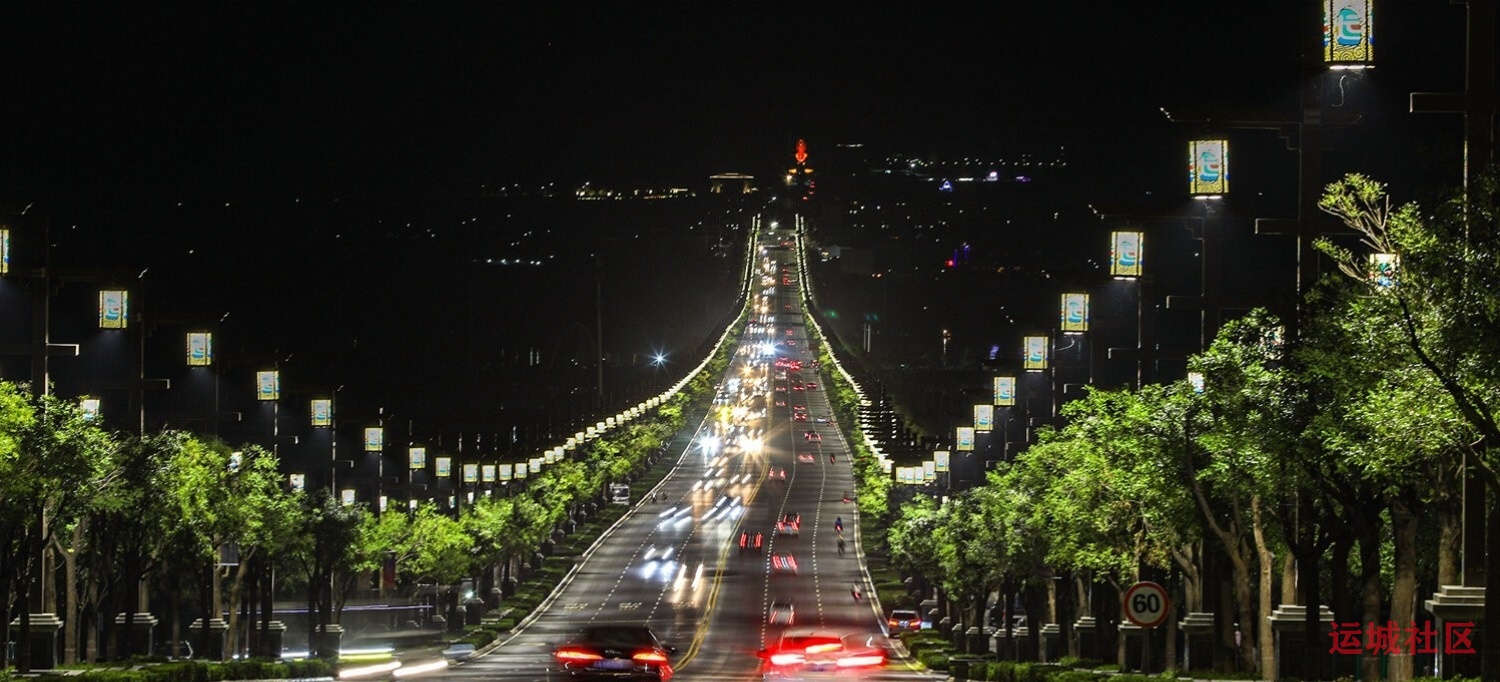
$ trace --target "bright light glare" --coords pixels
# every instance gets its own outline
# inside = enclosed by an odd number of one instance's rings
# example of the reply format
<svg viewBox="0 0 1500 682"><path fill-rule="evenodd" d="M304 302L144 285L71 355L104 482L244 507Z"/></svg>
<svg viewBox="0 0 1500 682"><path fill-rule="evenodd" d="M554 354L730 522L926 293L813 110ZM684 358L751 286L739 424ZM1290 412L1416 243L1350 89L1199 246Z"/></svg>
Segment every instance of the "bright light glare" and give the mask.
<svg viewBox="0 0 1500 682"><path fill-rule="evenodd" d="M390 662L376 665L343 669L339 674L339 679L347 679L372 676L386 673L401 667L401 663L397 661Z"/></svg>
<svg viewBox="0 0 1500 682"><path fill-rule="evenodd" d="M447 669L449 666L448 662L444 660L435 660L401 667L392 673L394 677L399 678L407 677L424 673Z"/></svg>

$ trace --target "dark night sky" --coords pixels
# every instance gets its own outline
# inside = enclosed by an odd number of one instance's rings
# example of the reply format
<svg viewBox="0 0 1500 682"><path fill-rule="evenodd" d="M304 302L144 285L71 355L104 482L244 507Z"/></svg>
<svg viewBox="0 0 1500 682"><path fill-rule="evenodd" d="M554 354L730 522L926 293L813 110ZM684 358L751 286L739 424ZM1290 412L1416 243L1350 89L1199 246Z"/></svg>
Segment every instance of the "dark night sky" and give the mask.
<svg viewBox="0 0 1500 682"><path fill-rule="evenodd" d="M728 3L698 4L387 4L270 3L6 5L0 23L10 28L3 43L0 198L9 202L94 196L116 200L164 194L270 194L362 191L473 192L481 183L591 179L619 184L695 183L705 174L727 170L767 171L799 136L819 144L857 140L878 149L980 155L1037 139L1069 145L1070 158L1127 156L1152 143L1143 130L1184 137L1163 123L1161 106L1288 107L1296 101L1298 26L1311 4L1288 2L1132 2L972 4ZM1361 95L1397 119L1394 130L1434 120L1402 113L1408 91L1457 89L1461 84L1463 7L1434 1L1380 3L1376 21L1380 67L1361 81Z"/></svg>

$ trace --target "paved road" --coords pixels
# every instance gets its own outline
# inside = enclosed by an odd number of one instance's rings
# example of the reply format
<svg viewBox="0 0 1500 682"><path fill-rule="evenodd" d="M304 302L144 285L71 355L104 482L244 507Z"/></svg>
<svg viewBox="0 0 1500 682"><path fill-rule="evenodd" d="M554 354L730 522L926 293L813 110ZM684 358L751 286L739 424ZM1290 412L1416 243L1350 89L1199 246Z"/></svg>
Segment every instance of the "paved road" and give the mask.
<svg viewBox="0 0 1500 682"><path fill-rule="evenodd" d="M446 680L545 679L552 649L585 624L647 623L664 642L678 647L675 664L680 680L744 680L758 677L757 650L774 642L782 626L768 625L768 609L774 600L794 603L796 625L835 629L878 630L882 618L871 601L861 553L856 505L842 499L854 487L846 447L835 425L816 421L833 415L818 372L812 368L800 303L800 285L794 251L767 249L764 274L772 281L750 300L758 308L726 374L713 410L693 430L692 443L677 453L676 465L654 491L664 499L641 503L603 536L533 619L490 653L436 676ZM900 663L891 663L872 680L923 677ZM771 571L772 554L792 555L799 567L795 575ZM801 514L800 533L776 533L777 521L789 513ZM739 550L740 532L763 535L763 551ZM802 370L775 367L762 349L773 346L776 358L803 361ZM841 519L847 552L840 557L835 523ZM790 231L770 235L770 246L790 237ZM793 417L798 406L805 407L806 422ZM807 438L808 431L821 435L821 442Z"/></svg>

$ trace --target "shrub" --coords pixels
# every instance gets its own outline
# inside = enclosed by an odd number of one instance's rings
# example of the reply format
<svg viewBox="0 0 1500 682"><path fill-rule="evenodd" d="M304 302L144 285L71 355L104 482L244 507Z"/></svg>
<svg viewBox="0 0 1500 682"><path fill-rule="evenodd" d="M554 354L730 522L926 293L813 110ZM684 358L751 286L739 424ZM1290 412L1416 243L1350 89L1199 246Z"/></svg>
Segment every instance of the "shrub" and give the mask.
<svg viewBox="0 0 1500 682"><path fill-rule="evenodd" d="M948 670L948 665L950 652L946 650L936 649L927 649L916 655L919 662L931 669L938 670Z"/></svg>

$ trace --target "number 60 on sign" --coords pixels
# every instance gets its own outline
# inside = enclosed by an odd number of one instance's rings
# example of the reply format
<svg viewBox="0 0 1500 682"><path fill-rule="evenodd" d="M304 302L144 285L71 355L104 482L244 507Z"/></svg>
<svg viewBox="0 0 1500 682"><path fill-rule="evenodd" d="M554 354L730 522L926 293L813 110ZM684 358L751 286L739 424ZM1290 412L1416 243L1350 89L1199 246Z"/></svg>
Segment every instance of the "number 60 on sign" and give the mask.
<svg viewBox="0 0 1500 682"><path fill-rule="evenodd" d="M1164 624L1171 613L1171 602L1166 590L1159 584L1147 581L1134 583L1125 593L1122 606L1127 619L1132 623L1143 628L1153 628Z"/></svg>

